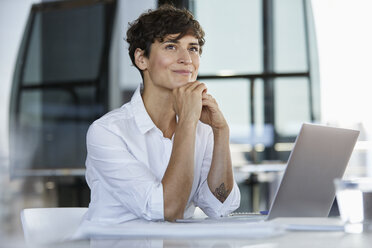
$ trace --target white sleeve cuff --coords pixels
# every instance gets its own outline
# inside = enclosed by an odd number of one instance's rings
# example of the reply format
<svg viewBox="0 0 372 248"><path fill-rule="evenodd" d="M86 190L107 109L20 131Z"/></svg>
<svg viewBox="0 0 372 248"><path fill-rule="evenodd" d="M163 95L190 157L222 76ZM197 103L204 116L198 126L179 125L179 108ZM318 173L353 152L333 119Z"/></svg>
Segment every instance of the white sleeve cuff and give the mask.
<svg viewBox="0 0 372 248"><path fill-rule="evenodd" d="M226 216L239 207L240 203L240 191L235 181L233 187L230 193L226 200L222 203L215 197L209 188L207 180L203 183L201 190L200 194L201 194L202 201L199 206L209 217L216 218Z"/></svg>

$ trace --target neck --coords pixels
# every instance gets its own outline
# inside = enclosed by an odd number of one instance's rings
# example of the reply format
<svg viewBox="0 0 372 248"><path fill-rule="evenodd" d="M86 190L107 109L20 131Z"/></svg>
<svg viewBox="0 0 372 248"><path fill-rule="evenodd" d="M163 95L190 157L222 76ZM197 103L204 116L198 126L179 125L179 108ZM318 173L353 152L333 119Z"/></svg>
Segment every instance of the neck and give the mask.
<svg viewBox="0 0 372 248"><path fill-rule="evenodd" d="M143 101L146 109L150 117L156 126L163 132L163 136L167 138L172 138L175 130L176 124L176 115L173 109L173 98L172 93L170 90L163 88L155 87L150 84L145 86L142 95Z"/></svg>

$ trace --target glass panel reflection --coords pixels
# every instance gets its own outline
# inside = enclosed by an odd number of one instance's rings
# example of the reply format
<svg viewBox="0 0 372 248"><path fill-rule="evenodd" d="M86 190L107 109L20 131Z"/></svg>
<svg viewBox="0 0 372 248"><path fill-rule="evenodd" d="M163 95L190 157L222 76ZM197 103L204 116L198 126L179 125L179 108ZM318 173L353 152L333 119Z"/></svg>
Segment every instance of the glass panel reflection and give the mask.
<svg viewBox="0 0 372 248"><path fill-rule="evenodd" d="M202 60L200 71L200 75L211 74L235 74L262 73L262 29L262 4L260 0L236 0L232 3L228 4L223 0L203 0L201 1L194 1L195 11L195 15L201 24L206 34L206 43L203 49Z"/></svg>
<svg viewBox="0 0 372 248"><path fill-rule="evenodd" d="M303 0L278 0L274 1L274 17L275 18L274 25L274 71L279 73L288 72L298 72L307 71L308 69L306 54L305 26L304 19L304 15Z"/></svg>
<svg viewBox="0 0 372 248"><path fill-rule="evenodd" d="M100 71L100 66L104 40L105 39L104 16L104 5L100 4L92 6L60 11L48 11L36 13L28 51L26 58L24 77L24 85L35 84L44 84L54 82L65 82L81 80L91 80L95 79Z"/></svg>
<svg viewBox="0 0 372 248"><path fill-rule="evenodd" d="M309 82L307 78L281 78L274 81L275 97L275 124L277 133L281 136L297 136L298 133L303 122L311 122L310 115L309 92Z"/></svg>
<svg viewBox="0 0 372 248"><path fill-rule="evenodd" d="M24 91L21 96L19 120L16 137L17 151L22 151L17 158L22 166L29 169L56 168L72 168L84 165L85 155L85 134L92 120L96 118L99 114L103 112L103 106L94 103L95 89L92 87L85 88L81 87L71 91L51 90L38 91L36 90Z"/></svg>
<svg viewBox="0 0 372 248"><path fill-rule="evenodd" d="M245 143L250 130L250 104L249 100L250 92L250 85L249 80L245 79L226 79L222 80L201 80L206 84L208 88L208 92L215 98L225 118L229 125L230 129L230 138L231 142L236 143Z"/></svg>
<svg viewBox="0 0 372 248"><path fill-rule="evenodd" d="M37 175L60 175L63 170L55 169L80 169L84 167L86 153L85 138L87 130L90 124L106 112L108 107L108 59L115 7L115 1L106 0L95 3L83 1L64 1L58 4L51 3L33 4L24 34L18 57L13 80L10 114L10 164L12 176Z"/></svg>

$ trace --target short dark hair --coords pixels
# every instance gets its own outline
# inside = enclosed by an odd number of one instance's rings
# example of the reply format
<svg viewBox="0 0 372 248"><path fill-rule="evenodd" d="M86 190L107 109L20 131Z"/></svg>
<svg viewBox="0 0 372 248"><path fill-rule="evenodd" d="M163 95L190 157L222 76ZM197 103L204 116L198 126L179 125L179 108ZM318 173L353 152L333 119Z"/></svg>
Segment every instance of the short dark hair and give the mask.
<svg viewBox="0 0 372 248"><path fill-rule="evenodd" d="M144 56L149 57L152 43L154 43L157 38L161 43L167 35L174 34L179 34L176 39L180 39L186 35L192 35L197 38L200 46L200 55L202 51L202 47L205 43L204 36L204 32L198 21L194 19L193 15L187 9L178 9L173 6L166 4L155 10L149 10L141 15L140 15L138 19L131 23L129 23L129 27L127 31L127 36L126 40L129 44L129 55L132 61L133 65L139 69L136 65L134 54L136 49L139 48L144 51ZM142 76L142 71L140 69L140 71Z"/></svg>

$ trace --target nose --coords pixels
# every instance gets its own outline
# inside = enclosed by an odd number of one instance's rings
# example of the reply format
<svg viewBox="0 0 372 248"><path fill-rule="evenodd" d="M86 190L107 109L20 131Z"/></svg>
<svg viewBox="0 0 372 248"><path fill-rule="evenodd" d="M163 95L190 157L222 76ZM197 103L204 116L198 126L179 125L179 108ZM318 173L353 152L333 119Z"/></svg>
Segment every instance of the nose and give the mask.
<svg viewBox="0 0 372 248"><path fill-rule="evenodd" d="M190 55L188 49L181 49L180 48L179 53L178 63L185 64L191 64L192 62L191 56Z"/></svg>

